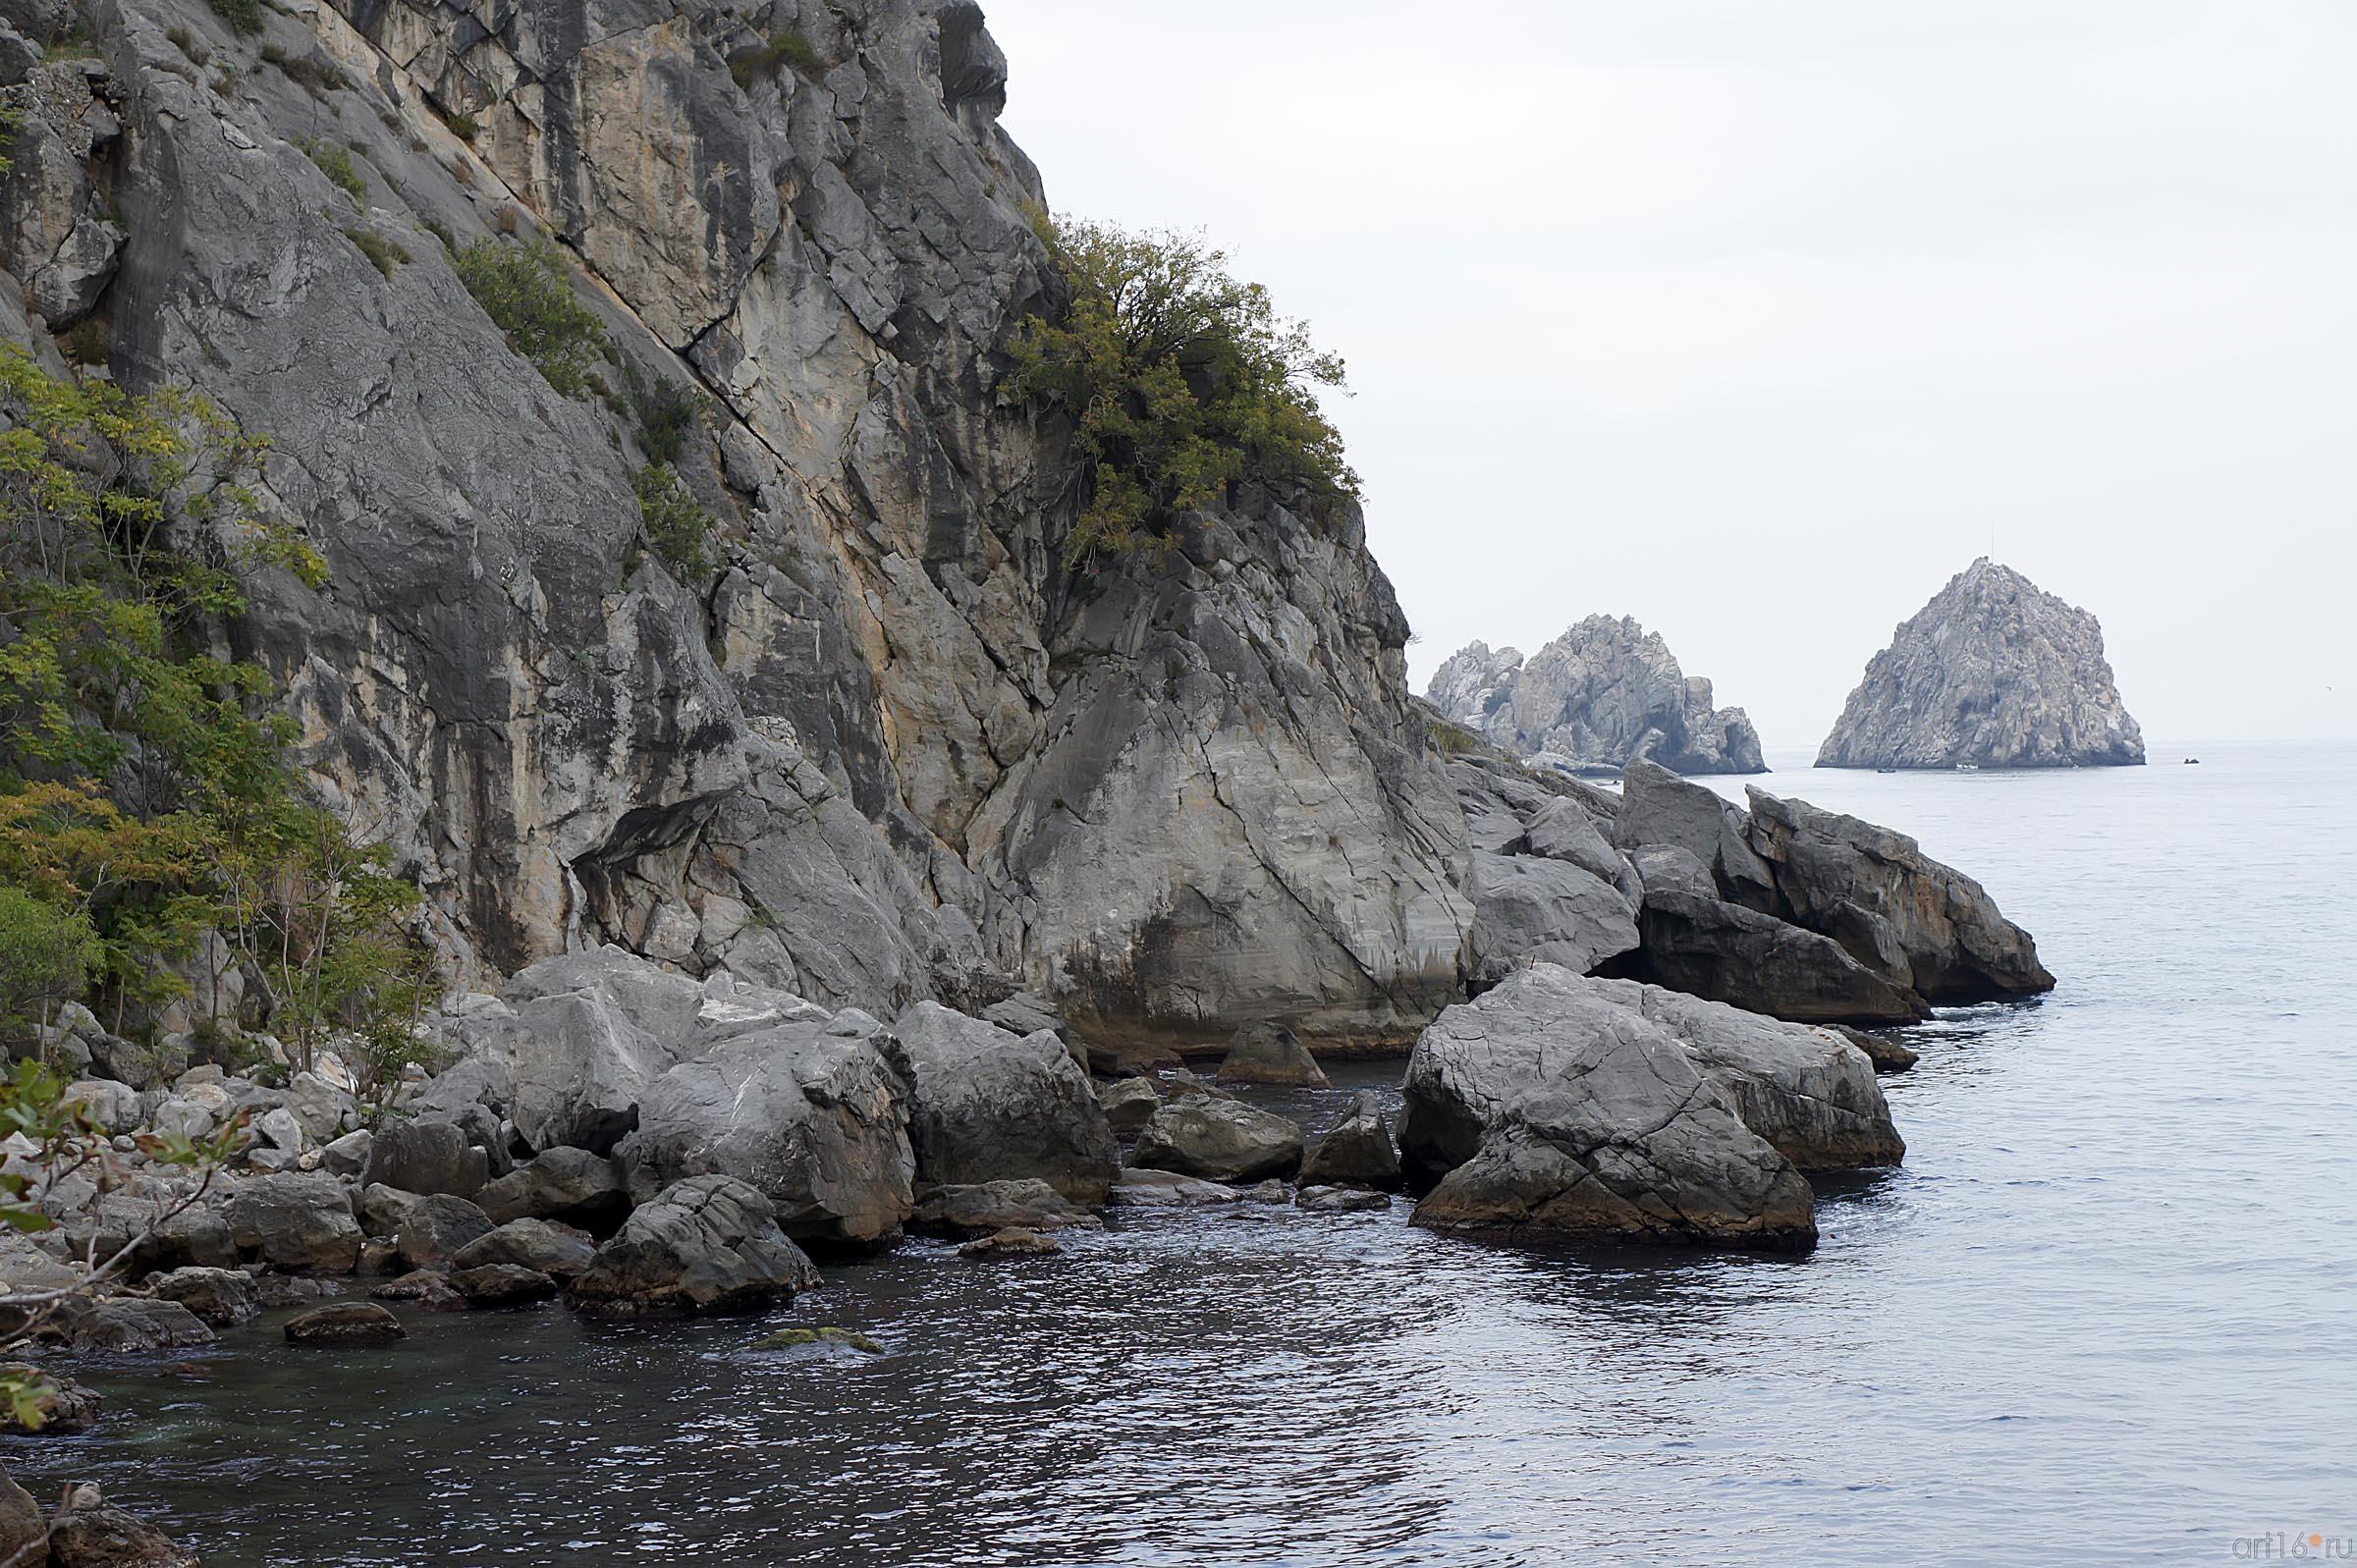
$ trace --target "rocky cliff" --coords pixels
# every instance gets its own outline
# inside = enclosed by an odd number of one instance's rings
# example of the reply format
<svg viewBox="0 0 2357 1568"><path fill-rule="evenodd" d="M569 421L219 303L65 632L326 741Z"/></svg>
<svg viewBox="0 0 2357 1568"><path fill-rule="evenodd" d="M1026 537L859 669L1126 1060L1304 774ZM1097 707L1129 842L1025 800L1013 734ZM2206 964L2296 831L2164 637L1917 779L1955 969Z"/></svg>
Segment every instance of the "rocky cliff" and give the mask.
<svg viewBox="0 0 2357 1568"><path fill-rule="evenodd" d="M1447 718L1479 733L1505 751L1577 772L1616 774L1630 761L1644 759L1685 774L1764 772L1759 735L1741 708L1714 709L1711 681L1685 676L1659 633L1648 633L1634 619L1591 616L1524 661L1517 650L1473 642L1444 663L1427 687L1427 697Z"/></svg>
<svg viewBox="0 0 2357 1568"><path fill-rule="evenodd" d="M1024 313L1059 309L1062 290L1030 226L1042 184L999 127L1006 66L971 0L351 0L251 11L259 32L235 32L207 0L6 0L0 84L20 119L5 188L0 326L62 371L61 348L133 388L189 383L274 443L262 505L304 528L333 570L325 589L265 573L235 638L277 676L321 784L421 882L451 964L477 976L602 944L889 1014L926 997L975 1005L1021 984L1051 993L1086 1028L1209 1039L1268 1016L1318 1039L1403 1039L1455 994L1470 911L1463 821L1404 694L1404 621L1348 506L1317 515L1287 493L1241 485L1162 551L1070 569L1060 548L1077 503L1066 433L1001 392L1005 344ZM554 238L617 347L592 399L567 399L511 348L454 272L452 250L492 235ZM675 568L645 549L631 475L648 460L634 402L663 386L704 409L675 466L723 521L711 569Z"/></svg>
<svg viewBox="0 0 2357 1568"><path fill-rule="evenodd" d="M1891 645L1874 657L1816 759L1819 767L1948 768L1963 765L1991 768L2142 765L2146 757L2140 730L2120 701L2096 617L2041 590L2024 576L1984 557L1956 576L1915 616L1898 626Z"/></svg>

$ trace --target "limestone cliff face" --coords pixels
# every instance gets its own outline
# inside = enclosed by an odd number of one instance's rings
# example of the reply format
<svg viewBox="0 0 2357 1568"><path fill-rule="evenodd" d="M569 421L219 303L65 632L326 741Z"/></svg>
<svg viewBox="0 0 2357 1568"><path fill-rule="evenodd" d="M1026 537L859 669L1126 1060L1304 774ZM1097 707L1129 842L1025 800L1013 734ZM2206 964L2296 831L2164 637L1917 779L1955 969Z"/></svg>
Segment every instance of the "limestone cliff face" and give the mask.
<svg viewBox="0 0 2357 1568"><path fill-rule="evenodd" d="M1646 759L1683 774L1766 772L1758 735L1741 708L1713 709L1713 684L1703 677L1686 677L1659 633L1647 633L1634 619L1591 615L1525 661L1517 650L1474 642L1444 663L1427 687L1427 697L1452 721L1473 730L1507 752L1581 772L1617 774L1628 762Z"/></svg>
<svg viewBox="0 0 2357 1568"><path fill-rule="evenodd" d="M1099 1030L1212 1038L1263 1016L1324 1038L1402 1037L1455 994L1467 924L1465 826L1404 696L1404 621L1350 511L1317 520L1286 495L1246 489L1161 554L1068 571L1060 548L1077 500L1063 436L998 392L1004 345L1025 312L1059 308L1061 287L1027 222L1041 182L998 125L1006 66L969 0L341 0L270 14L259 37L235 37L203 0L80 0L96 50L69 69L0 43L0 86L27 112L6 191L5 260L32 313L7 325L54 358L51 337L91 315L112 330L111 372L135 388L185 381L274 441L266 497L327 553L328 589L265 578L236 635L278 675L321 779L422 881L455 964L495 971L599 942L882 1011L927 996L969 1003L1025 984L1054 992ZM460 283L437 231L462 245L495 233L555 236L619 347L605 400L566 400L516 354ZM645 549L630 476L643 462L625 389L669 381L708 406L678 467L725 522L716 571L677 572ZM737 75L728 61L791 27L815 57ZM347 145L365 194L348 195L302 150L305 137ZM68 7L0 0L0 19L27 28ZM357 237L390 242L410 257L380 273Z"/></svg>
<svg viewBox="0 0 2357 1568"><path fill-rule="evenodd" d="M1950 768L1961 765L2001 768L2140 765L2146 760L2141 731L2120 701L2096 617L2039 589L2023 575L1983 557L1957 575L1915 616L1898 626L1891 646L1875 655L1816 760L1819 767Z"/></svg>

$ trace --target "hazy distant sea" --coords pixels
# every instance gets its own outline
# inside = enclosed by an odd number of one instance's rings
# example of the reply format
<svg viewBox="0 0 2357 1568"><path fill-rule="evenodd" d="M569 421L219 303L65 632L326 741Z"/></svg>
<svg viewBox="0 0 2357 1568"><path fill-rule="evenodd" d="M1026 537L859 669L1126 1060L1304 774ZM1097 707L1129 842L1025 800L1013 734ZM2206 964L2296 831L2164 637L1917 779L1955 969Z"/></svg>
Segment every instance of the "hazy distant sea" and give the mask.
<svg viewBox="0 0 2357 1568"><path fill-rule="evenodd" d="M28 1487L87 1475L200 1543L208 1564L1050 1564L1741 1562L1831 1564L2245 1561L2357 1550L2357 746L2165 745L2146 770L1929 776L1778 771L1763 785L1898 827L1980 879L2036 937L2061 987L2042 1002L1950 1012L1921 1031L1922 1065L1886 1083L1911 1151L1903 1171L1825 1189L1822 1247L1807 1261L1663 1253L1517 1254L1421 1235L1391 1215L1314 1218L1284 1208L1125 1218L1045 1263L977 1267L933 1242L831 1271L828 1286L769 1320L636 1330L584 1325L556 1309L414 1322L416 1338L397 1351L288 1357L265 1323L179 1372L151 1362L100 1378L116 1413L96 1437L5 1450ZM781 1322L858 1325L891 1353L751 1354L744 1345ZM1316 1120L1360 1084L1396 1083L1398 1064L1354 1064L1332 1094L1276 1098Z"/></svg>

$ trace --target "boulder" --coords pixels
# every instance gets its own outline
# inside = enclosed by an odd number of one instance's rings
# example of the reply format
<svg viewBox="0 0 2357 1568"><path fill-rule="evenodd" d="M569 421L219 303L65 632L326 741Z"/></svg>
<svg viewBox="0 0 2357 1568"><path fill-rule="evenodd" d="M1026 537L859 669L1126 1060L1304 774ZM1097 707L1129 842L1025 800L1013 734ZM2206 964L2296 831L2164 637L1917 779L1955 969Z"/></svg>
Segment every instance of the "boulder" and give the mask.
<svg viewBox="0 0 2357 1568"><path fill-rule="evenodd" d="M1910 1023L1928 1016L1928 1008L1918 994L1862 965L1835 940L1738 904L1684 893L1648 891L1641 918L1643 952L1639 972L1662 985L1783 1019L1806 1022Z"/></svg>
<svg viewBox="0 0 2357 1568"><path fill-rule="evenodd" d="M595 1235L612 1234L630 1208L627 1179L614 1159L568 1145L545 1150L508 1174L488 1182L475 1196L478 1206L497 1224L525 1217L558 1220L578 1225Z"/></svg>
<svg viewBox="0 0 2357 1568"><path fill-rule="evenodd" d="M1633 858L1639 850L1662 845L1685 849L1711 874L1721 897L1764 912L1774 909L1776 894L1772 870L1750 844L1746 812L1708 788L1691 783L1651 762L1630 763L1623 772L1622 804L1611 830L1612 843Z"/></svg>
<svg viewBox="0 0 2357 1568"><path fill-rule="evenodd" d="M908 1138L921 1179L942 1184L972 1184L1006 1179L1038 1178L1076 1203L1101 1203L1120 1162L1113 1133L1088 1078L1054 1033L1045 1030L1021 1037L927 1000L903 1015L895 1029L912 1083Z"/></svg>
<svg viewBox="0 0 2357 1568"><path fill-rule="evenodd" d="M76 1487L75 1500L52 1521L48 1563L51 1568L198 1568L199 1558L128 1511L102 1502L93 1487Z"/></svg>
<svg viewBox="0 0 2357 1568"><path fill-rule="evenodd" d="M458 1272L493 1265L510 1265L568 1279L586 1270L595 1255L596 1245L587 1232L563 1223L527 1217L511 1220L459 1248L451 1258L452 1269Z"/></svg>
<svg viewBox="0 0 2357 1568"><path fill-rule="evenodd" d="M544 1272L514 1263L491 1263L454 1271L450 1276L453 1287L473 1307L484 1308L516 1305L552 1299L560 1292L557 1280Z"/></svg>
<svg viewBox="0 0 2357 1568"><path fill-rule="evenodd" d="M1289 1174L1299 1167L1302 1152L1301 1128L1286 1118L1232 1100L1197 1096L1166 1104L1141 1130L1131 1164L1225 1182L1252 1181L1266 1176Z"/></svg>
<svg viewBox="0 0 2357 1568"><path fill-rule="evenodd" d="M1388 1210L1392 1201L1387 1193L1354 1186L1303 1185L1294 1197L1294 1204L1306 1213L1332 1213Z"/></svg>
<svg viewBox="0 0 2357 1568"><path fill-rule="evenodd" d="M87 1354L143 1354L174 1347L209 1343L216 1337L213 1329L178 1301L120 1296L87 1303L67 1318L68 1338L76 1351Z"/></svg>
<svg viewBox="0 0 2357 1568"><path fill-rule="evenodd" d="M1710 870L1688 850L1672 845L1655 845L1637 849L1630 860L1639 885L1640 905L1644 896L1675 894L1705 900L1719 899L1717 882Z"/></svg>
<svg viewBox="0 0 2357 1568"><path fill-rule="evenodd" d="M1743 1123L1674 1036L1562 966L1537 963L1471 1002L1450 1007L1422 1034L1409 1059L1399 1136L1405 1164L1434 1184L1414 1211L1419 1225L1515 1239L1601 1238L1799 1249L1814 1245L1813 1194L1792 1163Z"/></svg>
<svg viewBox="0 0 2357 1568"><path fill-rule="evenodd" d="M1124 1168L1110 1190L1109 1202L1118 1207L1146 1208L1173 1208L1240 1203L1242 1195L1236 1188L1169 1170L1133 1167Z"/></svg>
<svg viewBox="0 0 2357 1568"><path fill-rule="evenodd" d="M61 1104L78 1104L85 1116L102 1131L111 1135L134 1132L142 1124L140 1092L128 1083L107 1079L84 1079L68 1084L60 1095Z"/></svg>
<svg viewBox="0 0 2357 1568"><path fill-rule="evenodd" d="M221 1210L235 1246L281 1270L348 1274L357 1263L361 1234L345 1188L336 1178L319 1172L291 1172L248 1177L234 1184Z"/></svg>
<svg viewBox="0 0 2357 1568"><path fill-rule="evenodd" d="M405 1265L411 1270L450 1268L458 1251L492 1232L492 1224L481 1209L466 1199L445 1193L424 1196L409 1208L399 1220L392 1238Z"/></svg>
<svg viewBox="0 0 2357 1568"><path fill-rule="evenodd" d="M789 1236L837 1244L869 1244L891 1236L910 1212L915 1164L908 1134L909 1091L887 1054L891 1034L867 1014L851 1008L831 1019L780 1024L725 1041L695 1059L678 1063L646 1087L638 1105L639 1124L619 1151L635 1189L655 1190L685 1177L726 1173L763 1193ZM1059 1042L1055 1055L1069 1068Z"/></svg>
<svg viewBox="0 0 2357 1568"><path fill-rule="evenodd" d="M1636 1012L1673 1037L1746 1125L1803 1171L1890 1165L1900 1162L1905 1151L1869 1058L1840 1032L1789 1023L1657 986L1617 980L1589 982L1594 995Z"/></svg>
<svg viewBox="0 0 2357 1568"><path fill-rule="evenodd" d="M1402 1177L1391 1122L1374 1093L1362 1093L1330 1128L1306 1151L1299 1173L1303 1185L1355 1186L1392 1192L1400 1186Z"/></svg>
<svg viewBox="0 0 2357 1568"><path fill-rule="evenodd" d="M775 1209L761 1191L735 1177L714 1174L690 1177L673 1185L631 1214L619 1232L600 1247L589 1269L571 1284L571 1299L587 1308L625 1314L666 1311L718 1311L754 1307L817 1283L817 1273L807 1258L779 1228Z"/></svg>
<svg viewBox="0 0 2357 1568"><path fill-rule="evenodd" d="M260 1300L251 1276L235 1269L184 1267L151 1278L149 1287L157 1297L180 1304L203 1322L216 1327L239 1324L259 1316Z"/></svg>
<svg viewBox="0 0 2357 1568"><path fill-rule="evenodd" d="M1272 1021L1248 1023L1235 1031L1216 1075L1219 1082L1329 1088L1331 1082L1314 1056L1290 1030Z"/></svg>
<svg viewBox="0 0 2357 1568"><path fill-rule="evenodd" d="M283 1106L264 1111L253 1123L253 1132L260 1145L287 1155L298 1156L310 1146L301 1124L292 1112Z"/></svg>
<svg viewBox="0 0 2357 1568"><path fill-rule="evenodd" d="M316 1072L298 1072L289 1083L284 1108L298 1120L307 1145L324 1145L337 1138L357 1114L354 1097Z"/></svg>
<svg viewBox="0 0 2357 1568"><path fill-rule="evenodd" d="M1120 1079L1097 1087L1096 1096L1112 1131L1124 1137L1140 1131L1162 1104L1162 1097L1149 1079L1140 1077Z"/></svg>
<svg viewBox="0 0 2357 1568"><path fill-rule="evenodd" d="M358 1203L360 1220L367 1235L376 1238L391 1238L396 1234L402 1221L422 1200L420 1196L378 1183L366 1186L360 1193Z"/></svg>
<svg viewBox="0 0 2357 1568"><path fill-rule="evenodd" d="M371 1288L370 1295L380 1300L408 1301L421 1310L438 1312L463 1310L466 1305L466 1298L461 1294L446 1271L419 1270L380 1283Z"/></svg>
<svg viewBox="0 0 2357 1568"><path fill-rule="evenodd" d="M421 1195L444 1194L469 1199L484 1186L489 1176L488 1156L459 1122L439 1116L390 1120L375 1132L363 1172L362 1181Z"/></svg>
<svg viewBox="0 0 2357 1568"><path fill-rule="evenodd" d="M997 1260L1053 1255L1062 1251L1061 1246L1054 1239L1027 1228L1008 1227L963 1243L959 1249L960 1255L969 1259Z"/></svg>
<svg viewBox="0 0 2357 1568"><path fill-rule="evenodd" d="M35 1435L58 1436L79 1434L96 1429L102 1416L104 1401L100 1393L69 1377L24 1362L0 1363L0 1380L26 1388L30 1407L30 1418L22 1417L15 1408L0 1408L0 1433L16 1436ZM4 1568L6 1557L0 1557L0 1568Z"/></svg>
<svg viewBox="0 0 2357 1568"><path fill-rule="evenodd" d="M1933 1003L1957 1004L2036 995L2054 989L2055 979L2039 960L2033 938L2006 918L1977 881L1923 854L1914 839L1867 822L1752 789L1749 838L1773 873L1778 890L1793 919L1841 943L1864 965L1896 969L1896 979Z"/></svg>
<svg viewBox="0 0 2357 1568"><path fill-rule="evenodd" d="M42 1508L4 1470L0 1470L0 1563L18 1564L25 1568L44 1568L48 1557L31 1555L47 1530L48 1520Z"/></svg>
<svg viewBox="0 0 2357 1568"><path fill-rule="evenodd" d="M289 1319L283 1326L283 1336L288 1344L327 1347L363 1347L390 1344L408 1336L398 1318L384 1307L368 1302L338 1302L307 1309Z"/></svg>
<svg viewBox="0 0 2357 1568"><path fill-rule="evenodd" d="M1472 966L1469 983L1477 987L1495 984L1524 961L1548 961L1586 973L1606 959L1638 946L1639 936L1633 907L1617 889L1570 863L1541 856L1473 854L1475 914L1471 938Z"/></svg>
<svg viewBox="0 0 2357 1568"><path fill-rule="evenodd" d="M1633 903L1640 889L1629 861L1607 841L1595 816L1576 799L1560 795L1547 801L1531 817L1523 838L1525 853L1566 862L1615 887Z"/></svg>
<svg viewBox="0 0 2357 1568"><path fill-rule="evenodd" d="M909 1222L911 1229L937 1234L958 1235L984 1233L1013 1226L1044 1231L1074 1227L1094 1228L1100 1223L1095 1217L1069 1201L1047 1183L1034 1177L934 1188L919 1200Z"/></svg>
<svg viewBox="0 0 2357 1568"><path fill-rule="evenodd" d="M322 1146L322 1168L338 1176L360 1177L364 1173L372 1151L374 1135L369 1129L358 1129L331 1140Z"/></svg>

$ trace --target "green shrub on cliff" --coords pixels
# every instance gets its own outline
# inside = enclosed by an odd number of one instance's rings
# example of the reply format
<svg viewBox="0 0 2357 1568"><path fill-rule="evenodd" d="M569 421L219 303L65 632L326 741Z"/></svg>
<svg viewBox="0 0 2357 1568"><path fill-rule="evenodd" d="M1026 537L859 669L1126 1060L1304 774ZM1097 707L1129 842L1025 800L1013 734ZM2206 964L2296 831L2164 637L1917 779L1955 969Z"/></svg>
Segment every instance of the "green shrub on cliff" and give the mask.
<svg viewBox="0 0 2357 1568"><path fill-rule="evenodd" d="M803 32L791 28L772 33L764 43L740 50L728 57L732 75L740 89L749 90L755 81L773 80L786 68L807 77L816 77L826 70L825 60Z"/></svg>
<svg viewBox="0 0 2357 1568"><path fill-rule="evenodd" d="M567 397L582 397L594 390L591 366L612 350L599 316L576 297L562 250L546 237L525 241L487 238L462 248L453 259L462 282L506 337L511 349L533 362L553 389Z"/></svg>
<svg viewBox="0 0 2357 1568"><path fill-rule="evenodd" d="M32 977L27 994L44 1006L84 994L115 1015L187 993L173 969L213 933L257 985L273 1028L304 1054L331 1032L365 1029L391 1009L416 1008L417 951L401 925L417 892L308 789L289 751L297 727L271 709L268 674L216 652L222 628L246 610L241 573L282 568L315 589L326 584L325 560L294 530L261 519L249 481L267 450L207 400L177 388L137 396L109 383L55 380L16 348L0 348L0 910ZM18 1038L38 1021L12 988L2 1006Z"/></svg>
<svg viewBox="0 0 2357 1568"><path fill-rule="evenodd" d="M210 8L235 33L247 34L261 32L265 27L267 14L263 0L209 0Z"/></svg>
<svg viewBox="0 0 2357 1568"><path fill-rule="evenodd" d="M709 542L717 522L712 513L698 501L675 469L666 463L655 463L638 472L634 484L648 542L657 555L676 570L688 575L704 572L710 565Z"/></svg>
<svg viewBox="0 0 2357 1568"><path fill-rule="evenodd" d="M1313 389L1345 385L1342 358L1315 350L1303 324L1278 316L1264 287L1233 278L1225 254L1195 236L1164 232L1133 234L1109 226L1041 217L1038 232L1071 291L1070 307L1061 320L1027 321L1012 344L1016 391L1069 413L1083 459L1087 500L1064 550L1072 564L1097 551L1131 551L1162 530L1176 514L1215 504L1234 481L1255 478L1300 483L1320 501L1357 495L1358 479L1345 462L1341 436L1321 410Z"/></svg>

